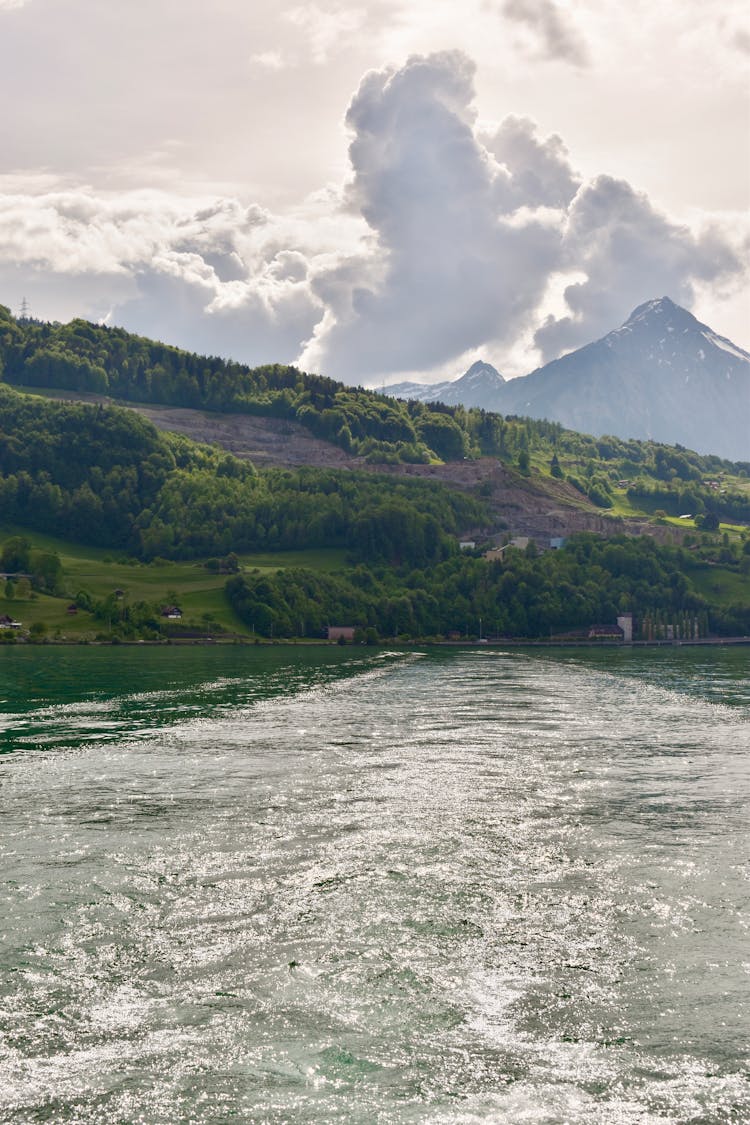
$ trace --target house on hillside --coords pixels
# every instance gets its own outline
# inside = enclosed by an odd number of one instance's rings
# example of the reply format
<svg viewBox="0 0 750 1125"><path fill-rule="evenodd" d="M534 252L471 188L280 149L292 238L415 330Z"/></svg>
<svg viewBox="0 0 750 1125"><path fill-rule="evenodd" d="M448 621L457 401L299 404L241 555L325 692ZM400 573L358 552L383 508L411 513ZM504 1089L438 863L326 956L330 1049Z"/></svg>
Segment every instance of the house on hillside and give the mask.
<svg viewBox="0 0 750 1125"><path fill-rule="evenodd" d="M20 622L7 615L2 615L0 618L0 628L5 629L18 629L22 627Z"/></svg>
<svg viewBox="0 0 750 1125"><path fill-rule="evenodd" d="M483 558L488 561L501 561L505 553L509 547L524 551L528 546L530 542L536 542L529 537L515 536L507 543L497 547L491 548L483 554Z"/></svg>
<svg viewBox="0 0 750 1125"><path fill-rule="evenodd" d="M183 616L182 611L179 606L173 605L161 607L161 616L171 620L180 620Z"/></svg>
<svg viewBox="0 0 750 1125"><path fill-rule="evenodd" d="M486 561L502 561L507 545L498 547L491 548L485 552L483 556Z"/></svg>

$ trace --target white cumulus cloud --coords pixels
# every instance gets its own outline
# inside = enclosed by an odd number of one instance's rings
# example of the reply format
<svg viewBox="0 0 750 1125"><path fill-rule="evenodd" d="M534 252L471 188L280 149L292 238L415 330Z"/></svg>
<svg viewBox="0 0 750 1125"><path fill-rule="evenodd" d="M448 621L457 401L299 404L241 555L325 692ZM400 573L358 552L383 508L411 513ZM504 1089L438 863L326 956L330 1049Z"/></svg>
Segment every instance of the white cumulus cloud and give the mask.
<svg viewBox="0 0 750 1125"><path fill-rule="evenodd" d="M281 215L230 192L191 195L154 189L106 192L45 173L0 176L0 288L16 309L24 295L37 316L85 315L198 350L254 363L294 361L352 383L398 377L401 373L442 372L466 355L486 352L510 374L589 341L621 323L635 305L663 293L689 306L708 294L731 294L746 273L747 249L718 214L708 223L677 221L621 177L580 175L559 135L541 136L532 119L511 114L497 126L480 128L476 117L473 62L462 52L446 50L366 73L348 108L349 174L345 184L330 185ZM295 20L318 19L310 5Z"/></svg>
<svg viewBox="0 0 750 1125"><path fill-rule="evenodd" d="M355 134L349 151L354 175L349 196L376 236L371 249L315 276L312 285L331 312L306 353L304 361L342 379L358 374L370 377L439 363L482 341L510 338L541 297L550 271L556 267L561 236L557 223L528 209L522 220L509 221L510 197L523 195L511 169L500 165L478 141L474 130L473 65L462 53L448 52L426 57L413 57L401 69L369 73L349 107L347 123Z"/></svg>
<svg viewBox="0 0 750 1125"><path fill-rule="evenodd" d="M110 199L87 189L67 189L34 195L0 194L0 278L29 297L34 315L44 315L52 287L62 288L74 279L78 314L122 324L131 329L198 350L258 362L294 359L322 313L307 282L308 266L304 254L292 248L277 248L290 232L277 229L266 211L231 198L191 201L156 192L119 193Z"/></svg>
<svg viewBox="0 0 750 1125"><path fill-rule="evenodd" d="M476 132L472 63L462 53L446 52L411 59L401 68L368 73L353 100L345 120L352 131L350 205L360 210L372 233L363 250L312 272L312 289L327 311L303 354L303 363L345 380L386 378L398 372L435 369L473 349L485 347L495 355L513 350L531 332L539 357L546 359L584 343L618 325L637 303L664 292L690 306L697 284L735 277L744 269L739 255L718 228L700 235L672 220L626 182L602 175L584 183L573 168L560 137L539 138L532 120L510 116L491 135ZM576 278L562 293L562 309L547 315L544 305L557 279L566 275Z"/></svg>

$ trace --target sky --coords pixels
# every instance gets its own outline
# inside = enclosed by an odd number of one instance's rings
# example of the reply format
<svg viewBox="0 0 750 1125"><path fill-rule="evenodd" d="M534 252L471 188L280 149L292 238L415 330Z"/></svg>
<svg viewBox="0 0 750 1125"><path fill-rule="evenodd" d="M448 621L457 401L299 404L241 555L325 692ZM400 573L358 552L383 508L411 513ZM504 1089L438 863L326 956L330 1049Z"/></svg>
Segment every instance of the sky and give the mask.
<svg viewBox="0 0 750 1125"><path fill-rule="evenodd" d="M458 376L480 357L512 378L607 333L643 301L667 295L739 345L750 347L750 24L746 0L493 0L385 0L353 4L231 0L0 0L0 89L4 106L0 163L0 302L17 314L25 297L31 316L64 321L77 316L127 328L196 351L253 363L288 362L354 384L378 386L411 377L428 381Z"/></svg>

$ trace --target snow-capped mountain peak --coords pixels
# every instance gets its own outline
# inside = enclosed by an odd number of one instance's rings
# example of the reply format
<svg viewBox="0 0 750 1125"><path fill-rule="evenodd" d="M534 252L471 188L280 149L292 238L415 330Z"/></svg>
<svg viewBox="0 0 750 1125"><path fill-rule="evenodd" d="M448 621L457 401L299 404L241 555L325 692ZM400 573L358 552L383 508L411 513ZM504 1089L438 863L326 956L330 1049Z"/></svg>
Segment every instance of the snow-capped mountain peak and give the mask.
<svg viewBox="0 0 750 1125"><path fill-rule="evenodd" d="M750 354L697 320L692 314L665 296L639 304L621 327L523 377L506 382L492 366L477 360L461 378L437 384L401 384L387 388L387 393L400 397L480 407L488 410L554 420L573 429L597 435L610 434L624 438L648 438L672 444L678 443L705 453L716 453L735 460L750 460Z"/></svg>
<svg viewBox="0 0 750 1125"><path fill-rule="evenodd" d="M750 458L750 354L712 330L666 296L640 304L622 325L597 341L568 354L508 386L516 412L553 419L580 431L679 443L705 453L715 452L736 460Z"/></svg>
<svg viewBox="0 0 750 1125"><path fill-rule="evenodd" d="M465 374L456 379L433 384L424 384L412 382L395 384L385 388L385 392L394 397L409 398L425 402L442 402L448 405L480 406L486 409L502 409L497 399L505 383L505 379L493 366L483 361L479 360L472 364Z"/></svg>

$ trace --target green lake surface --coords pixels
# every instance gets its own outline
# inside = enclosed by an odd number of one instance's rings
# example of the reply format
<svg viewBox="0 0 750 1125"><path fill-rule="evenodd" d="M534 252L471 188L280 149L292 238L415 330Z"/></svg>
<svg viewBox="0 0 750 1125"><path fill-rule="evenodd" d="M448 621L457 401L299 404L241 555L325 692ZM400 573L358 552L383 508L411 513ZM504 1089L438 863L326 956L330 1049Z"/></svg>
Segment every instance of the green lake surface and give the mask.
<svg viewBox="0 0 750 1125"><path fill-rule="evenodd" d="M0 1121L110 1125L241 1122L616 1125L748 1123L750 1112L750 648L560 650L302 648L0 648Z"/></svg>

